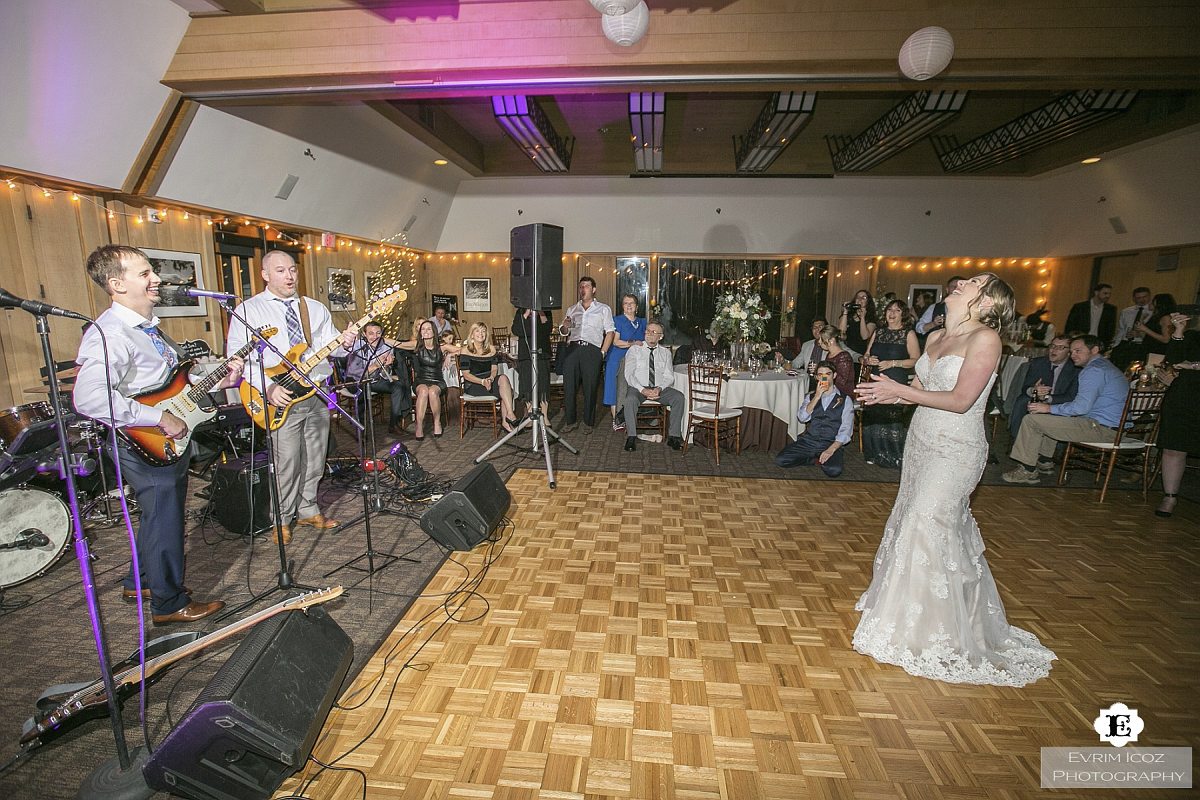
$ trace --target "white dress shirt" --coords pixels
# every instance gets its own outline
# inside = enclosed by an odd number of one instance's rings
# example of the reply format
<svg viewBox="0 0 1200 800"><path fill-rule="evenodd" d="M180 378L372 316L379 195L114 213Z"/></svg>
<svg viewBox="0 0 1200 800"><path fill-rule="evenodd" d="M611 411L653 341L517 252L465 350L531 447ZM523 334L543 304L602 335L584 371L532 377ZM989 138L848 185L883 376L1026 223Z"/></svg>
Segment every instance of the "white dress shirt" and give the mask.
<svg viewBox="0 0 1200 800"><path fill-rule="evenodd" d="M624 373L628 386L639 391L649 387L649 363L653 353L655 368L654 388L664 389L672 387L676 376L674 370L672 354L669 346L660 344L653 348L646 346L630 346L624 360Z"/></svg>
<svg viewBox="0 0 1200 800"><path fill-rule="evenodd" d="M1120 314L1116 333L1112 344L1118 344L1130 336L1134 342L1141 342L1144 337L1143 333L1134 331L1134 326L1138 320L1139 312L1141 312L1140 321L1145 323L1150 317L1149 309L1144 306L1133 305L1122 310Z"/></svg>
<svg viewBox="0 0 1200 800"><path fill-rule="evenodd" d="M847 444L851 441L854 422L854 403L848 400L843 404L839 430L835 437L835 441L843 445ZM797 417L800 422L807 424L812 419L812 414L808 412L808 406L812 398L812 393L808 393L805 397L797 413ZM827 410L832 402L839 396L843 396L839 389L834 388L822 396L819 401L822 409Z"/></svg>
<svg viewBox="0 0 1200 800"><path fill-rule="evenodd" d="M145 324L159 325L159 318L155 316L148 320L127 307L116 303L102 313L83 335L76 360L79 370L73 392L73 399L76 410L85 416L121 427L132 426L156 427L160 423L163 412L129 398L134 395L161 387L172 374L172 370L147 333L137 326ZM97 327L102 329L106 337L112 392L108 391L105 370L105 346ZM108 400L111 395L114 412L111 421Z"/></svg>
<svg viewBox="0 0 1200 800"><path fill-rule="evenodd" d="M606 304L594 299L590 306L585 309L582 302L578 302L569 308L563 317L572 319L572 325L567 332L569 342L582 341L602 348L605 335L616 330L611 309ZM560 332L564 330L560 325Z"/></svg>
<svg viewBox="0 0 1200 800"><path fill-rule="evenodd" d="M1094 301L1089 301L1090 320L1088 333L1091 335L1098 335L1098 327L1100 323L1104 309L1104 304L1097 305Z"/></svg>
<svg viewBox="0 0 1200 800"><path fill-rule="evenodd" d="M277 332L268 340L284 354L291 348L287 325L285 304L267 289L240 304L237 308L238 313L246 318L256 329L266 326L277 327ZM305 358L314 349L319 349L339 338L339 331L334 327L329 310L314 299L303 297L307 304L313 341L305 354ZM249 335L244 325L236 318L231 321L226 346L227 352L235 352L247 342ZM247 359L244 376L255 388L260 389L256 349ZM327 361L316 366L309 375L318 384L331 375L332 370ZM280 358L267 349L262 356L264 366L268 368L279 364ZM339 346L330 355L342 355L346 351ZM300 298L296 296L287 301L295 305ZM296 314L300 318L300 310L296 304Z"/></svg>
<svg viewBox="0 0 1200 800"><path fill-rule="evenodd" d="M798 355L792 360L791 365L794 368L801 371L806 371L808 363L815 361L813 354L820 349L815 338L807 341L802 344ZM824 356L824 351L820 351Z"/></svg>

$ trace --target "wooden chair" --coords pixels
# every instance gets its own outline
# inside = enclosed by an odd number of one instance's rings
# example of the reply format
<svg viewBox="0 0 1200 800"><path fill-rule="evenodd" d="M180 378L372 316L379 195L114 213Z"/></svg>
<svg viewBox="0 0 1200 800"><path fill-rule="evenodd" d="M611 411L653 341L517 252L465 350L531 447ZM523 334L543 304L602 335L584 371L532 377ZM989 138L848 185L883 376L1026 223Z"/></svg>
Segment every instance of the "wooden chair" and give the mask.
<svg viewBox="0 0 1200 800"><path fill-rule="evenodd" d="M669 408L655 400L645 400L639 407L637 412L633 430L630 435L636 435L643 432L660 435L665 442L668 432Z"/></svg>
<svg viewBox="0 0 1200 800"><path fill-rule="evenodd" d="M1099 502L1104 501L1114 468L1119 467L1126 470L1141 470L1142 496L1145 498L1151 478L1151 452L1155 447L1160 418L1160 408L1165 392L1160 389L1134 389L1129 392L1113 442L1068 442L1060 470L1058 484L1063 485L1073 457L1083 467L1096 469L1094 482L1099 483L1102 471L1104 476ZM1120 463L1123 458L1127 463Z"/></svg>
<svg viewBox="0 0 1200 800"><path fill-rule="evenodd" d="M720 463L720 446L722 439L734 438L734 454L740 454L740 425L742 409L726 409L721 406L723 384L722 369L689 363L688 370L689 389L688 404L688 423L684 438L684 453L696 427L711 429L716 463Z"/></svg>
<svg viewBox="0 0 1200 800"><path fill-rule="evenodd" d="M459 391L459 405L460 439L465 436L465 432L468 427L473 427L476 422L490 418L494 437L498 434L500 418L500 400L498 394L478 396L469 395L464 391ZM460 357L457 361L461 387L465 387L467 382Z"/></svg>

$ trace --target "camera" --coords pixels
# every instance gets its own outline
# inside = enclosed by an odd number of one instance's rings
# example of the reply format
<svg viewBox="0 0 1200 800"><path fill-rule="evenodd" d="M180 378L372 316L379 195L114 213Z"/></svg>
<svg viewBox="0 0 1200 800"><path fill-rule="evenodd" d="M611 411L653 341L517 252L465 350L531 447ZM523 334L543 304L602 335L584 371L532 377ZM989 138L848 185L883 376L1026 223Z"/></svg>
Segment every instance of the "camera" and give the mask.
<svg viewBox="0 0 1200 800"><path fill-rule="evenodd" d="M849 310L854 310L859 308L858 304L853 301L843 303L843 307Z"/></svg>

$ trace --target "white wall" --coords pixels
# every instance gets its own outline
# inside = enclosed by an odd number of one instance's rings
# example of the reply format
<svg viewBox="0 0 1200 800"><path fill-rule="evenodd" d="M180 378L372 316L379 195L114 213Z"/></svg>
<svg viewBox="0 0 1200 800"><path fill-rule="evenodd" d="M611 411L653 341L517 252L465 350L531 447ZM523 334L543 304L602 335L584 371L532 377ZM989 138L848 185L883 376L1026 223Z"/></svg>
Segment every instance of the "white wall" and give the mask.
<svg viewBox="0 0 1200 800"><path fill-rule="evenodd" d="M1194 127L1108 155L1098 164L1073 166L1033 181L1046 214L1045 256L1061 256L1133 250L1200 242L1200 127ZM1118 216L1128 233L1117 234L1108 219Z"/></svg>
<svg viewBox="0 0 1200 800"><path fill-rule="evenodd" d="M158 82L172 59L190 18L182 8L162 0L3 0L0 4L0 93L4 106L0 134L0 165L104 187L120 188L170 91Z"/></svg>
<svg viewBox="0 0 1200 800"><path fill-rule="evenodd" d="M915 256L1057 256L1200 242L1200 127L1109 155L1097 165L1075 165L1041 178L894 178L840 177L825 180L737 179L718 180L542 177L527 179L467 179L461 184L437 248L443 251L490 251L506 249L510 227L531 222L548 222L565 227L565 249L588 252L757 253L840 255L901 254ZM1108 222L1109 216L1120 216L1130 233L1117 236Z"/></svg>
<svg viewBox="0 0 1200 800"><path fill-rule="evenodd" d="M465 173L452 165L437 167L431 162L440 156L370 109L362 105L333 107L307 106L236 107L227 112L203 106L194 119L158 192L164 198L222 209L370 239L384 239L400 232L412 216L418 217L409 233L408 244L421 249L434 249L457 185ZM300 178L287 201L275 197L288 173ZM304 153L311 149L315 160Z"/></svg>

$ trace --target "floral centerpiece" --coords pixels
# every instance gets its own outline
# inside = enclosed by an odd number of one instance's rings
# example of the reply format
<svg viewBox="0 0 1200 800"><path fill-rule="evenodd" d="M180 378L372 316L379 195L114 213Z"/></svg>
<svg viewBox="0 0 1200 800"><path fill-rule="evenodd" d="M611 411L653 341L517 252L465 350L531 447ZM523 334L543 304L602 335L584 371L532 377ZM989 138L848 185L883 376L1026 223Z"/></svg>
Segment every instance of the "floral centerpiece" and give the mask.
<svg viewBox="0 0 1200 800"><path fill-rule="evenodd" d="M720 295L717 299L717 312L710 327L710 331L731 342L739 341L752 342L761 341L765 335L766 321L772 316L764 306L760 295L756 292L744 289Z"/></svg>

